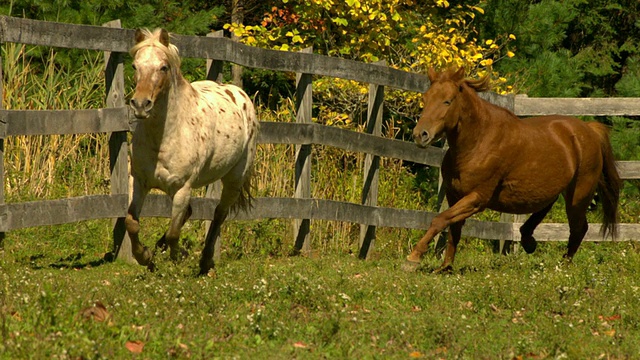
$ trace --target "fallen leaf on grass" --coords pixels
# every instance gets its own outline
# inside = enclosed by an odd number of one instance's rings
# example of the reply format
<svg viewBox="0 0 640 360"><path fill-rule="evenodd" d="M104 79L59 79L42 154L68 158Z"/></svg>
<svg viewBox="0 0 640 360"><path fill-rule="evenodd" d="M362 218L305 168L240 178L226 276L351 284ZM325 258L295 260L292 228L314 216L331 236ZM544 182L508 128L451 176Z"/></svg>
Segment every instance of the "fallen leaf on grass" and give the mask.
<svg viewBox="0 0 640 360"><path fill-rule="evenodd" d="M301 342L297 342L293 344L294 348L299 348L306 349L308 347L305 343Z"/></svg>
<svg viewBox="0 0 640 360"><path fill-rule="evenodd" d="M615 315L613 315L608 317L604 317L604 320L609 321L614 321L619 320L621 319L621 315L617 314Z"/></svg>
<svg viewBox="0 0 640 360"><path fill-rule="evenodd" d="M533 352L530 352L526 354L526 359L541 359L546 357L545 355L532 353Z"/></svg>
<svg viewBox="0 0 640 360"><path fill-rule="evenodd" d="M125 345L125 346L130 352L138 354L143 352L144 344L142 341L127 341Z"/></svg>
<svg viewBox="0 0 640 360"><path fill-rule="evenodd" d="M414 352L409 353L409 357L414 358L419 358L423 357L423 354L421 352L417 351L412 351Z"/></svg>
<svg viewBox="0 0 640 360"><path fill-rule="evenodd" d="M614 329L610 329L612 330L603 331L603 334L610 337L614 337L616 333L616 330Z"/></svg>
<svg viewBox="0 0 640 360"><path fill-rule="evenodd" d="M99 322L103 322L109 319L110 315L106 308L100 301L96 301L94 305L81 310L80 315L83 319L88 320L94 320Z"/></svg>
<svg viewBox="0 0 640 360"><path fill-rule="evenodd" d="M434 353L437 354L446 354L448 351L447 347L445 346L441 347L439 347L435 349Z"/></svg>
<svg viewBox="0 0 640 360"><path fill-rule="evenodd" d="M176 347L173 347L168 350L168 355L172 357L184 357L189 358L191 357L191 353L189 349L188 345L181 343Z"/></svg>

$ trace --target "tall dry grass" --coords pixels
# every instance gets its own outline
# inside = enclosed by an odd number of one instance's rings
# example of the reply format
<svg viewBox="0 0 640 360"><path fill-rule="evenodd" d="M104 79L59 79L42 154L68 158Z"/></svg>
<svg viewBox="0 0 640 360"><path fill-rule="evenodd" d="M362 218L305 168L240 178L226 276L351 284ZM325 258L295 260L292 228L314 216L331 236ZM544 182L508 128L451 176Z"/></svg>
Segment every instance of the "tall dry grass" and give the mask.
<svg viewBox="0 0 640 360"><path fill-rule="evenodd" d="M6 173L5 190L7 202L41 199L48 199L108 192L109 168L108 143L107 134L82 134L77 135L25 136L8 137L5 142L5 169ZM74 68L61 66L56 60L57 53L53 50L43 52L38 48L15 44L6 44L2 47L3 69L4 109L27 110L77 109L99 108L104 106L104 76L102 68L102 53L85 51Z"/></svg>

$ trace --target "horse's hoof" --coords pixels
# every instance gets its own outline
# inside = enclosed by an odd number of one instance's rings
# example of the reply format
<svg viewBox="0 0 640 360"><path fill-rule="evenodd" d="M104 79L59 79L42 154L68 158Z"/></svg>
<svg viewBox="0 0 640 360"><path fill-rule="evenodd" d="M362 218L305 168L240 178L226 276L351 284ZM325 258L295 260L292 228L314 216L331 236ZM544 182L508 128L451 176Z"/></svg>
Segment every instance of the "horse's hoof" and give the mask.
<svg viewBox="0 0 640 360"><path fill-rule="evenodd" d="M213 270L215 265L213 259L205 260L206 259L201 259L200 264L200 270L199 275L202 276L208 276L212 269Z"/></svg>
<svg viewBox="0 0 640 360"><path fill-rule="evenodd" d="M171 251L170 257L172 261L177 263L180 262L188 257L189 253L185 249L181 248L180 249L173 251Z"/></svg>
<svg viewBox="0 0 640 360"><path fill-rule="evenodd" d="M204 276L215 277L215 271L213 266L209 268L203 268L201 267L199 272L198 275L199 276Z"/></svg>
<svg viewBox="0 0 640 360"><path fill-rule="evenodd" d="M402 265L401 267L403 271L408 272L415 272L420 266L420 262L410 261L411 260L406 260Z"/></svg>
<svg viewBox="0 0 640 360"><path fill-rule="evenodd" d="M523 248L527 254L531 254L534 253L537 247L537 242L535 239L531 238L532 239L525 240L521 240L521 244Z"/></svg>
<svg viewBox="0 0 640 360"><path fill-rule="evenodd" d="M210 268L212 269L200 269L198 276L199 276L215 277L215 275L216 273L214 268Z"/></svg>
<svg viewBox="0 0 640 360"><path fill-rule="evenodd" d="M451 273L453 269L451 264L446 264L448 265L443 265L432 272L435 274L440 274Z"/></svg>
<svg viewBox="0 0 640 360"><path fill-rule="evenodd" d="M142 252L143 253L138 254L134 253L134 258L135 258L139 265L146 266L151 263L151 259L153 258L153 255L151 251L145 246Z"/></svg>
<svg viewBox="0 0 640 360"><path fill-rule="evenodd" d="M164 234L156 243L155 246L156 251L164 252L168 250L168 243Z"/></svg>
<svg viewBox="0 0 640 360"><path fill-rule="evenodd" d="M149 261L148 265L147 263L147 268L149 272L154 272L158 269L157 268L154 262L153 261Z"/></svg>

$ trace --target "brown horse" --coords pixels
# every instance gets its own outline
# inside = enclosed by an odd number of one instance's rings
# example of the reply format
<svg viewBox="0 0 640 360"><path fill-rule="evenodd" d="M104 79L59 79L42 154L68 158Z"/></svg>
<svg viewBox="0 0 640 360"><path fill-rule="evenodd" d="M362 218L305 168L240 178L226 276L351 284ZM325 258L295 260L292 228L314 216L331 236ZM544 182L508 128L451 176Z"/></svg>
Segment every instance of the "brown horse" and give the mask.
<svg viewBox="0 0 640 360"><path fill-rule="evenodd" d="M565 258L570 260L578 249L588 228L586 212L597 189L602 204L603 218L602 236L615 235L617 219L617 209L621 184L615 165L606 127L598 122L586 123L576 118L563 116L549 116L521 119L511 112L482 100L476 92L488 90L488 79L473 80L465 79L464 69L439 73L430 68L428 75L432 85L423 95L424 108L412 135L418 147L425 147L445 136L450 146L444 157L441 169L450 208L435 217L426 233L407 258L404 269L416 270L431 240L449 225L448 241L443 264L437 271L451 269L465 219L487 208L503 212L517 214L533 213L520 229L522 246L528 254L536 249L536 241L533 236L533 231L549 211L560 194L564 197L570 232Z"/></svg>

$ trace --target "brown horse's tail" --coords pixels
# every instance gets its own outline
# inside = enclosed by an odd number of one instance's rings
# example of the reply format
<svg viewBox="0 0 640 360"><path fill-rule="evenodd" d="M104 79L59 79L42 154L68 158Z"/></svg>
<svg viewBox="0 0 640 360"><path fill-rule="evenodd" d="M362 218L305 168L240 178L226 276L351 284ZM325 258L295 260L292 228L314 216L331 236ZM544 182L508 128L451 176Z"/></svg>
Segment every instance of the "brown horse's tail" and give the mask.
<svg viewBox="0 0 640 360"><path fill-rule="evenodd" d="M617 229L619 196L622 183L617 170L609 137L609 129L604 125L597 122L590 122L589 125L599 136L602 150L603 162L602 174L598 183L597 190L602 206L604 218L601 233L604 239L609 233L615 239Z"/></svg>

